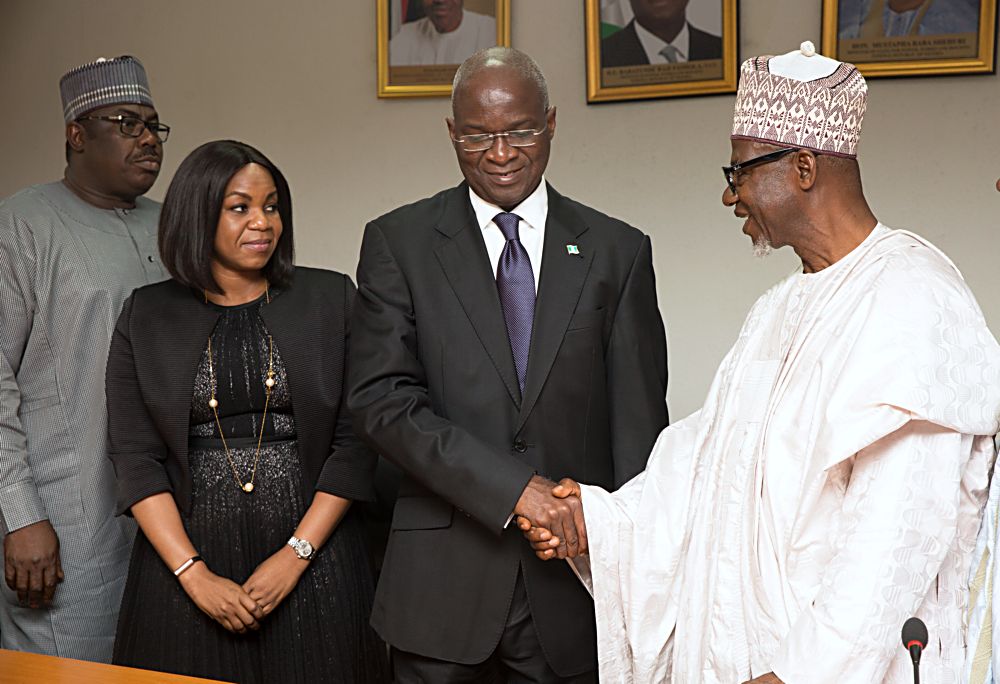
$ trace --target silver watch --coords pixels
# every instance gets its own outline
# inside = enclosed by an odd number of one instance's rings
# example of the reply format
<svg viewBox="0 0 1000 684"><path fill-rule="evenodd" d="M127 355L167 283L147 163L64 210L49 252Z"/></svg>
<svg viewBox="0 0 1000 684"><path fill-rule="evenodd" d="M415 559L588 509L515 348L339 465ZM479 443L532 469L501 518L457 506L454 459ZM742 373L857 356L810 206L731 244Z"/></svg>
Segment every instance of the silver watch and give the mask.
<svg viewBox="0 0 1000 684"><path fill-rule="evenodd" d="M312 544L309 541L292 536L287 543L295 552L298 558L304 560L309 561L314 558L316 551Z"/></svg>

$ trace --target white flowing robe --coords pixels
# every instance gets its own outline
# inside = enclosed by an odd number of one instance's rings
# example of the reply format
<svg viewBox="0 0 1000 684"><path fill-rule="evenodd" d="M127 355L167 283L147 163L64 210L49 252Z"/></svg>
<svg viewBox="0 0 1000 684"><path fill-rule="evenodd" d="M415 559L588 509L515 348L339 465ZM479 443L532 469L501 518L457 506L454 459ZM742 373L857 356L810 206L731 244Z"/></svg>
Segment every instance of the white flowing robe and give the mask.
<svg viewBox="0 0 1000 684"><path fill-rule="evenodd" d="M582 493L591 553L574 564L595 597L600 674L602 683L741 682L772 671L787 683L912 682L912 667L900 641L900 625L913 614L924 619L931 637L920 668L925 682L957 682L965 655L964 626L969 565L985 501L1000 411L1000 349L956 267L939 251L916 236L879 225L859 247L830 267L813 274L795 274L766 292L753 307L735 345L721 364L702 410L661 432L645 471L614 494L586 485Z"/></svg>
<svg viewBox="0 0 1000 684"><path fill-rule="evenodd" d="M985 514L981 525L970 573L970 590L968 615L966 667L962 681L971 684L996 684L996 673L1000 673L1000 622L1000 614L994 610L994 605L1000 605L995 595L1000 589L1000 563L996 563L998 535L1000 527L1000 479L996 471L998 463L994 470Z"/></svg>

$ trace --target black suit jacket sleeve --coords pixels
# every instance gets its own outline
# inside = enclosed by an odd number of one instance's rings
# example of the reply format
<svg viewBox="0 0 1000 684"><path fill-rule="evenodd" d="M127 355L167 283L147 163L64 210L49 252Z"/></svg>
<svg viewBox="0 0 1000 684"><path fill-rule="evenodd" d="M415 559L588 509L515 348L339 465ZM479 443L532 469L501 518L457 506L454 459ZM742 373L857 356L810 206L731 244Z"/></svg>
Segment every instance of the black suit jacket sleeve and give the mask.
<svg viewBox="0 0 1000 684"><path fill-rule="evenodd" d="M644 469L655 437L668 421L665 393L667 382L667 365L665 331L657 305L655 281L649 238L644 236L623 289L611 333L607 354L607 381L614 462L615 487L619 487Z"/></svg>
<svg viewBox="0 0 1000 684"><path fill-rule="evenodd" d="M425 486L499 535L534 471L529 465L475 437L464 429L435 413L430 403L425 372L418 356L417 330L409 287L379 227L374 221L366 227L358 269L359 293L353 315L352 365L350 371L348 405L355 418L355 428L373 447Z"/></svg>
<svg viewBox="0 0 1000 684"><path fill-rule="evenodd" d="M317 490L354 500L371 501L375 499L373 474L378 457L357 437L352 426L352 419L346 407L347 383L344 382L342 409L338 414L331 451L320 472L316 486ZM349 277L344 276L345 293L344 298L344 311L351 312L356 294L356 288ZM350 314L348 313L345 334L346 347L343 378L347 378L347 371L350 367Z"/></svg>
<svg viewBox="0 0 1000 684"><path fill-rule="evenodd" d="M131 318L134 295L126 300L113 333L106 372L106 395L108 414L108 454L116 472L117 486L116 503L118 514L129 513L132 505L154 494L173 490L165 466L168 450L147 409L136 372L131 340Z"/></svg>

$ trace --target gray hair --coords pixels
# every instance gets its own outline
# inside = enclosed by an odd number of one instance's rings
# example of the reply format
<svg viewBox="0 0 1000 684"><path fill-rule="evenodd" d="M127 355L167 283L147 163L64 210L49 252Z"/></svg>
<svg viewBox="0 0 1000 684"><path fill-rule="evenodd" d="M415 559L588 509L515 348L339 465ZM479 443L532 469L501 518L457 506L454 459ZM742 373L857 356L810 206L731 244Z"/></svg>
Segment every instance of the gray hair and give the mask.
<svg viewBox="0 0 1000 684"><path fill-rule="evenodd" d="M485 69L499 67L506 67L512 69L524 79L531 82L536 88L541 98L544 111L548 110L550 105L547 84L545 78L536 62L524 52L510 47L496 46L480 50L464 61L457 70L453 81L451 98L453 113L456 95L469 79Z"/></svg>

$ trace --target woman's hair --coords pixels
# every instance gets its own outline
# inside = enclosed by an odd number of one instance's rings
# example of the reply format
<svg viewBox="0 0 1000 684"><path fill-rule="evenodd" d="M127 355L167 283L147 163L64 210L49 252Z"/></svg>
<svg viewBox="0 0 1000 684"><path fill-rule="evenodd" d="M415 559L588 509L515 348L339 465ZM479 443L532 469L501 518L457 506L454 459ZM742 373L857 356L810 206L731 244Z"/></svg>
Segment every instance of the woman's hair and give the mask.
<svg viewBox="0 0 1000 684"><path fill-rule="evenodd" d="M282 232L274 252L262 271L271 285L285 287L290 283L294 270L294 250L291 195L287 182L279 169L263 154L247 144L229 140L219 140L203 144L190 153L181 163L169 185L159 219L158 246L163 264L175 280L196 290L223 293L211 271L215 237L227 185L233 176L246 165L256 163L269 171L277 190L277 209L282 222Z"/></svg>

